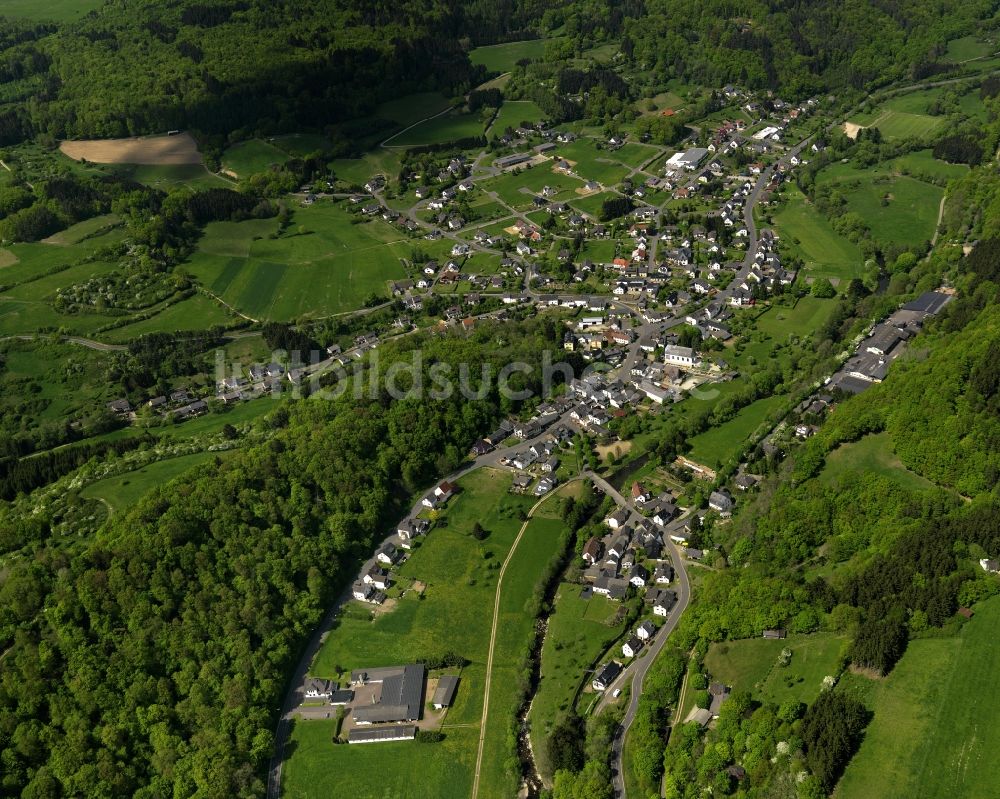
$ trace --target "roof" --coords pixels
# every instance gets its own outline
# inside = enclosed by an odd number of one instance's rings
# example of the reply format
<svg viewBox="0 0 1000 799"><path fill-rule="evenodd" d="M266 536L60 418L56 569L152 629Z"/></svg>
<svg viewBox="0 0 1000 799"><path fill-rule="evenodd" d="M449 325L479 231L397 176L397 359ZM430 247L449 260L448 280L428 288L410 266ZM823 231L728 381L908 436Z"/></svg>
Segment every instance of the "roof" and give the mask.
<svg viewBox="0 0 1000 799"><path fill-rule="evenodd" d="M440 678L432 700L433 705L451 706L459 681L459 677L454 675L445 675Z"/></svg>
<svg viewBox="0 0 1000 799"><path fill-rule="evenodd" d="M914 300L903 305L902 310L922 312L928 314L937 314L945 304L951 299L949 295L934 291L930 292L926 292Z"/></svg>
<svg viewBox="0 0 1000 799"><path fill-rule="evenodd" d="M352 671L352 682L383 683L379 701L373 705L354 708L354 715L356 721L372 723L414 720L420 718L423 701L424 689L425 667L421 664L404 666Z"/></svg>
<svg viewBox="0 0 1000 799"><path fill-rule="evenodd" d="M415 738L417 728L412 725L403 725L377 729L351 729L348 738L348 743L369 743L402 740L411 740Z"/></svg>

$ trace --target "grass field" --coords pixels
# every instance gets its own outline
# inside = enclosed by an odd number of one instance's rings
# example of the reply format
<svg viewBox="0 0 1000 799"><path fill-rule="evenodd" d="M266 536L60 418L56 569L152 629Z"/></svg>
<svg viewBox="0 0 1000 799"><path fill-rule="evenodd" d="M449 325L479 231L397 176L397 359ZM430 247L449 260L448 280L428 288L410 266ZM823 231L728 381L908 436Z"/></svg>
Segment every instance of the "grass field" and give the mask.
<svg viewBox="0 0 1000 799"><path fill-rule="evenodd" d="M894 453L890 436L886 433L868 435L855 442L842 444L827 456L825 467L819 476L820 480L828 485L833 485L841 478L849 473L875 474L890 478L904 488L918 490L933 487L933 483L906 468Z"/></svg>
<svg viewBox="0 0 1000 799"><path fill-rule="evenodd" d="M77 244L89 237L103 230L120 224L120 218L114 214L105 214L80 222L43 240L43 243L63 246Z"/></svg>
<svg viewBox="0 0 1000 799"><path fill-rule="evenodd" d="M330 166L337 179L362 187L368 179L377 174L381 174L389 176L398 174L400 163L400 151L380 148L368 152L359 158L343 159L337 159L331 162Z"/></svg>
<svg viewBox="0 0 1000 799"><path fill-rule="evenodd" d="M274 137L269 143L290 155L302 157L311 153L327 151L330 147L331 143L328 137L318 134L299 133Z"/></svg>
<svg viewBox="0 0 1000 799"><path fill-rule="evenodd" d="M491 135L500 135L508 128L516 128L521 126L522 122L535 123L543 119L544 115L534 102L530 101L505 100L499 111L491 129Z"/></svg>
<svg viewBox="0 0 1000 799"><path fill-rule="evenodd" d="M835 301L831 299L822 299L810 296L806 296L799 299L792 308L774 304L757 319L757 329L767 333L772 339L783 343L791 336L808 336L826 322L835 305Z"/></svg>
<svg viewBox="0 0 1000 799"><path fill-rule="evenodd" d="M888 99L871 112L855 115L848 121L867 127L877 127L886 139L930 136L946 124L947 118L943 116L931 116L927 112L930 103L941 96L943 89L936 88L927 90L907 92Z"/></svg>
<svg viewBox="0 0 1000 799"><path fill-rule="evenodd" d="M547 185L559 192L553 199L568 201L579 197L573 191L582 185L581 181L551 169L551 162L547 162L519 172L513 172L481 182L480 187L484 190L495 191L505 203L512 207L522 209L531 207L533 196L537 194Z"/></svg>
<svg viewBox="0 0 1000 799"><path fill-rule="evenodd" d="M520 59L540 59L544 53L545 39L536 39L479 47L474 49L469 53L471 62L475 65L481 64L491 71L502 72L510 71Z"/></svg>
<svg viewBox="0 0 1000 799"><path fill-rule="evenodd" d="M781 238L782 243L788 246L802 259L806 266L803 278L824 277L845 281L861 275L864 260L859 247L835 231L826 217L817 211L797 187L791 186L786 190L786 203L774 216L774 224Z"/></svg>
<svg viewBox="0 0 1000 799"><path fill-rule="evenodd" d="M896 170L919 179L926 178L944 180L949 180L962 177L969 172L969 166L962 164L951 164L934 158L931 149L926 149L912 152L898 158L891 162L892 167Z"/></svg>
<svg viewBox="0 0 1000 799"><path fill-rule="evenodd" d="M946 60L958 63L988 55L997 50L995 46L982 40L978 35L970 35L951 40L947 44Z"/></svg>
<svg viewBox="0 0 1000 799"><path fill-rule="evenodd" d="M808 635L793 635L784 640L747 639L713 644L706 655L705 666L712 679L725 683L735 690L748 691L757 699L778 704L788 700L810 703L818 696L825 676L838 674L841 656L847 643L847 637L830 633L816 633ZM778 666L779 655L785 647L791 650L792 656L789 666Z"/></svg>
<svg viewBox="0 0 1000 799"><path fill-rule="evenodd" d="M447 524L436 526L399 571L401 579L420 579L428 584L422 599L411 592L398 600L396 608L372 621L368 610L354 603L346 608L314 662L311 673L332 678L351 668L409 662L416 658L455 650L472 662L463 672L456 700L444 722L445 741L415 753L420 744L379 745L379 768L366 768L365 747L329 746L329 726L322 722L300 723L292 734L296 749L285 769L286 796L343 795L361 797L468 797L471 788L481 714L490 625L499 569L521 525L517 512L531 506L532 499L509 494L510 476L494 470L478 470L461 479L462 491L446 514ZM554 498L541 507L527 529L505 575L501 596L496 659L492 685L481 797L512 796L512 781L499 754L514 710L517 666L534 623L523 611L542 567L555 551L562 525L557 516L558 500ZM469 534L476 521L491 534L480 543ZM396 750L400 756L385 758Z"/></svg>
<svg viewBox="0 0 1000 799"><path fill-rule="evenodd" d="M204 330L216 325L225 325L240 321L238 317L204 294L200 293L165 308L151 318L120 327L107 332L103 337L110 341L127 341L147 333Z"/></svg>
<svg viewBox="0 0 1000 799"><path fill-rule="evenodd" d="M104 170L149 186L166 190L174 186L185 185L196 189L219 188L231 188L235 185L232 181L211 172L202 164L172 165L115 165Z"/></svg>
<svg viewBox="0 0 1000 799"><path fill-rule="evenodd" d="M734 456L763 424L770 413L781 407L786 398L780 395L776 395L755 402L739 411L733 419L698 435L690 440L691 448L689 455L695 461L711 466L720 466Z"/></svg>
<svg viewBox="0 0 1000 799"><path fill-rule="evenodd" d="M197 251L186 268L210 291L241 312L258 319L293 319L304 314L325 315L361 307L369 295L387 296L386 280L403 278L404 272L400 259L410 254L411 242L398 231L380 221L352 224L353 217L341 206L329 202L296 209L290 233L274 240L270 236L277 228L277 220L253 220L237 223L214 223L209 225Z"/></svg>
<svg viewBox="0 0 1000 799"><path fill-rule="evenodd" d="M821 171L817 178L820 183L837 182L847 201L847 210L857 213L868 223L876 240L888 243L915 244L932 238L936 224L940 200L944 192L941 187L907 176L901 175L891 166L868 170L861 170L846 164L835 164Z"/></svg>
<svg viewBox="0 0 1000 799"><path fill-rule="evenodd" d="M194 466L214 458L217 453L202 452L155 462L131 472L109 478L90 484L80 491L81 497L102 500L115 513L120 513L131 507L153 488L165 484ZM221 457L225 457L227 453L218 453Z"/></svg>
<svg viewBox="0 0 1000 799"><path fill-rule="evenodd" d="M221 160L223 168L243 177L266 171L270 166L283 164L289 157L288 153L271 143L258 139L251 139L228 148L223 154Z"/></svg>
<svg viewBox="0 0 1000 799"><path fill-rule="evenodd" d="M559 146L555 154L558 158L564 158L575 163L574 172L584 180L593 180L610 187L626 177L630 170L624 163L620 153L626 153L625 147L618 151L597 150L594 141L589 139L579 140ZM651 149L648 155L653 155ZM630 154L635 151L626 151Z"/></svg>
<svg viewBox="0 0 1000 799"><path fill-rule="evenodd" d="M107 354L94 351L70 343L56 343L42 338L37 341L13 341L0 343L0 348L5 365L0 374L0 407L7 413L17 408L34 423L51 423L64 424L94 410L113 398L114 387L107 384L106 373L112 358Z"/></svg>
<svg viewBox="0 0 1000 799"><path fill-rule="evenodd" d="M996 645L996 631L1000 622L1000 598L994 598L977 607L975 617L954 637L911 641L905 654L888 677L871 686L869 702L875 714L859 750L847 768L834 796L838 799L934 797L944 799L976 799L1000 795L1000 761L996 757L1000 736L995 697L1000 696L1000 649Z"/></svg>
<svg viewBox="0 0 1000 799"><path fill-rule="evenodd" d="M478 114L449 112L418 123L413 127L383 141L386 146L403 147L445 143L471 137L482 135L484 130L483 118Z"/></svg>
<svg viewBox="0 0 1000 799"><path fill-rule="evenodd" d="M92 10L96 9L103 5L105 0L47 0L43 3L34 2L30 0L0 0L0 17L19 18L31 20L65 22L77 20Z"/></svg>
<svg viewBox="0 0 1000 799"><path fill-rule="evenodd" d="M531 727L532 746L538 768L545 778L551 779L552 772L547 753L546 740L554 727L572 706L577 687L586 676L585 671L590 665L607 647L608 642L620 633L621 627L609 625L620 605L597 595L586 601L579 597L581 585L563 582L558 588L542 651L540 681L532 703L528 719Z"/></svg>

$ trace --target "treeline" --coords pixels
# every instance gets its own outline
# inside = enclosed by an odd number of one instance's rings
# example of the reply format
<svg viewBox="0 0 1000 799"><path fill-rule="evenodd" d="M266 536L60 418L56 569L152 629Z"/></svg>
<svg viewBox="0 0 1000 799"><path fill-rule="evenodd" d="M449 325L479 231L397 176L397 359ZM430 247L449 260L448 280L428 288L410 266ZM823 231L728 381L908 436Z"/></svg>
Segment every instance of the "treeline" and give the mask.
<svg viewBox="0 0 1000 799"><path fill-rule="evenodd" d="M109 376L112 380L118 380L124 392L141 402L151 387L160 385L161 393L165 394L173 378L193 375L206 371L205 354L213 348L221 346L224 341L222 328L213 328L212 330L168 333L160 332L145 334L129 342L127 355L117 356Z"/></svg>
<svg viewBox="0 0 1000 799"><path fill-rule="evenodd" d="M114 441L93 443L59 448L27 458L6 457L0 460L0 499L10 501L20 493L29 493L38 487L46 485L79 467L93 458L120 454L155 443L155 439L148 434ZM5 548L5 552L25 546L29 541L21 541L8 530L3 540L16 543Z"/></svg>
<svg viewBox="0 0 1000 799"><path fill-rule="evenodd" d="M217 460L154 492L67 559L60 539L32 540L11 560L0 589L0 649L5 652L0 691L4 728L0 790L6 795L159 795L223 797L263 795L275 717L289 672L317 622L382 534L407 508L407 497L459 464L473 442L519 405L491 389L480 400L465 400L458 391L448 398L303 400L280 405L262 424L268 440L243 451L240 459ZM522 360L533 368L522 384L541 385L541 351L559 344L540 323L503 326L503 343L498 343L499 328L485 324L469 337L435 337L383 346L382 363L408 358L412 347L422 346L426 364L446 364L456 375L461 362L485 366L492 381L506 363ZM15 537L26 520L9 506L0 507L0 538ZM44 536L45 506L32 514Z"/></svg>

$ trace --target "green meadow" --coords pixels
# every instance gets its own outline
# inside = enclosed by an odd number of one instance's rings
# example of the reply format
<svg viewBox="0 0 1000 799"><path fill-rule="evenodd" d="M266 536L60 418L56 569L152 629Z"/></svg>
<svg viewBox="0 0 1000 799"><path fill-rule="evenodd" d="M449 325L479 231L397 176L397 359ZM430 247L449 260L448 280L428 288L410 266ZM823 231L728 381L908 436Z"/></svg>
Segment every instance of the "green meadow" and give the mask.
<svg viewBox="0 0 1000 799"><path fill-rule="evenodd" d="M438 523L398 570L398 579L407 585L416 579L426 584L422 596L408 590L388 611L373 615L368 607L352 602L347 605L309 670L317 676L339 678L353 668L404 663L450 651L459 653L471 662L462 672L457 698L444 720L442 744L391 744L374 747L335 746L330 743L331 728L327 722L298 722L293 733L294 752L284 769L286 796L343 795L361 797L467 797L471 790L482 713L486 662L499 569L521 527L519 515L533 504L532 498L509 494L511 476L496 470L478 470L460 479L461 491ZM524 612L544 564L555 554L564 527L558 516L559 500L551 497L532 518L505 573L500 596L500 609L485 750L480 794L485 797L511 796L517 784L500 753L515 710L520 656L526 651L534 620ZM363 767L369 760L365 749L378 749L380 766L376 770ZM489 534L480 542L469 534L477 521ZM395 751L400 757L385 757Z"/></svg>
<svg viewBox="0 0 1000 799"><path fill-rule="evenodd" d="M782 407L787 398L779 394L755 402L740 410L732 420L712 428L690 439L691 448L689 456L697 462L715 467L723 465L743 448L754 434L760 432L772 413Z"/></svg>
<svg viewBox="0 0 1000 799"><path fill-rule="evenodd" d="M273 165L283 164L290 157L286 151L268 142L258 139L251 139L232 146L224 152L221 161L223 168L231 171L240 177L244 177L265 171Z"/></svg>
<svg viewBox="0 0 1000 799"><path fill-rule="evenodd" d="M531 729L532 748L539 771L547 778L551 778L552 772L547 753L546 740L560 720L572 709L578 686L586 680L587 670L621 631L621 625L611 625L620 605L601 596L595 596L588 600L580 599L581 584L561 583L557 591L542 650L540 680L533 700L528 718Z"/></svg>
<svg viewBox="0 0 1000 799"><path fill-rule="evenodd" d="M232 188L235 184L230 180L209 171L203 164L185 164L183 165L113 165L101 167L101 171L110 172L146 185L166 191L177 186L188 186L195 189L222 188Z"/></svg>
<svg viewBox="0 0 1000 799"><path fill-rule="evenodd" d="M901 174L890 165L868 170L861 170L845 164L834 164L818 173L817 179L819 183L835 182L847 201L847 210L855 212L870 226L873 237L880 242L914 245L932 238L936 225L940 201L944 191L941 187Z"/></svg>
<svg viewBox="0 0 1000 799"><path fill-rule="evenodd" d="M290 320L303 315L326 315L361 307L369 296L387 297L387 281L404 277L401 259L409 256L412 244L404 234L379 220L352 223L355 217L340 205L324 201L310 207L297 207L290 230L276 239L277 220L252 220L236 223L211 223L186 268L205 288L237 310L253 318Z"/></svg>
<svg viewBox="0 0 1000 799"><path fill-rule="evenodd" d="M135 504L155 487L163 485L197 465L216 457L217 453L203 452L158 461L129 472L92 483L79 491L82 497L101 500L114 513L122 513ZM219 457L225 457L227 453L220 453Z"/></svg>
<svg viewBox="0 0 1000 799"><path fill-rule="evenodd" d="M843 687L863 695L874 714L860 748L845 771L834 795L839 799L855 799L877 796L883 799L908 799L912 797L994 797L1000 780L1000 761L996 756L1000 741L996 696L1000 696L1000 649L996 645L996 631L1000 622L1000 598L996 597L974 608L977 614L952 637L911 640L904 656L886 678L874 682L851 674Z"/></svg>
<svg viewBox="0 0 1000 799"><path fill-rule="evenodd" d="M859 247L835 231L830 223L807 199L797 187L791 186L786 191L786 199L783 205L773 216L774 223L782 242L805 262L804 278L824 277L845 281L861 275L864 260Z"/></svg>
<svg viewBox="0 0 1000 799"><path fill-rule="evenodd" d="M485 66L489 70L495 72L506 72L511 70L520 59L541 59L544 53L545 45L545 39L535 39L480 47L473 49L470 53L470 59L473 64Z"/></svg>
<svg viewBox="0 0 1000 799"><path fill-rule="evenodd" d="M47 0L41 3L30 0L0 0L0 17L17 18L41 21L70 22L80 19L90 11L99 8L106 0Z"/></svg>
<svg viewBox="0 0 1000 799"><path fill-rule="evenodd" d="M827 455L825 467L819 476L820 481L833 486L843 477L853 474L872 474L887 477L906 489L919 490L933 487L933 483L906 468L894 453L891 439L888 433L868 434L858 441L842 444Z"/></svg>
<svg viewBox="0 0 1000 799"><path fill-rule="evenodd" d="M492 126L492 135L499 135L509 128L515 129L525 122L531 124L536 123L544 119L544 114L535 103L529 100L520 101L516 100L505 100L502 105Z"/></svg>
<svg viewBox="0 0 1000 799"><path fill-rule="evenodd" d="M790 700L810 703L819 695L824 677L837 675L840 670L840 662L848 642L845 636L829 633L814 633L807 635L793 635L784 640L746 639L712 644L705 658L705 667L712 680L722 682L736 690L750 692L756 699L777 704ZM785 647L793 653L788 666L779 665L779 656Z"/></svg>
<svg viewBox="0 0 1000 799"><path fill-rule="evenodd" d="M484 130L483 118L477 113L473 114L450 111L421 122L385 140L383 145L394 147L405 147L445 143L482 135Z"/></svg>

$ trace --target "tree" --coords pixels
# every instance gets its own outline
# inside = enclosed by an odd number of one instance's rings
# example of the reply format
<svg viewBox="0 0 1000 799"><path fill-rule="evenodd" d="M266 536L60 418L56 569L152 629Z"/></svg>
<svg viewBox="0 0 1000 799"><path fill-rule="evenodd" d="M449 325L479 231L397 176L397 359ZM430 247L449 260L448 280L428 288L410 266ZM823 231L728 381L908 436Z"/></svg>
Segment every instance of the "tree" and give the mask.
<svg viewBox="0 0 1000 799"><path fill-rule="evenodd" d="M814 297L821 298L832 298L836 296L836 291L829 279L821 277L815 279L811 288L811 292Z"/></svg>

